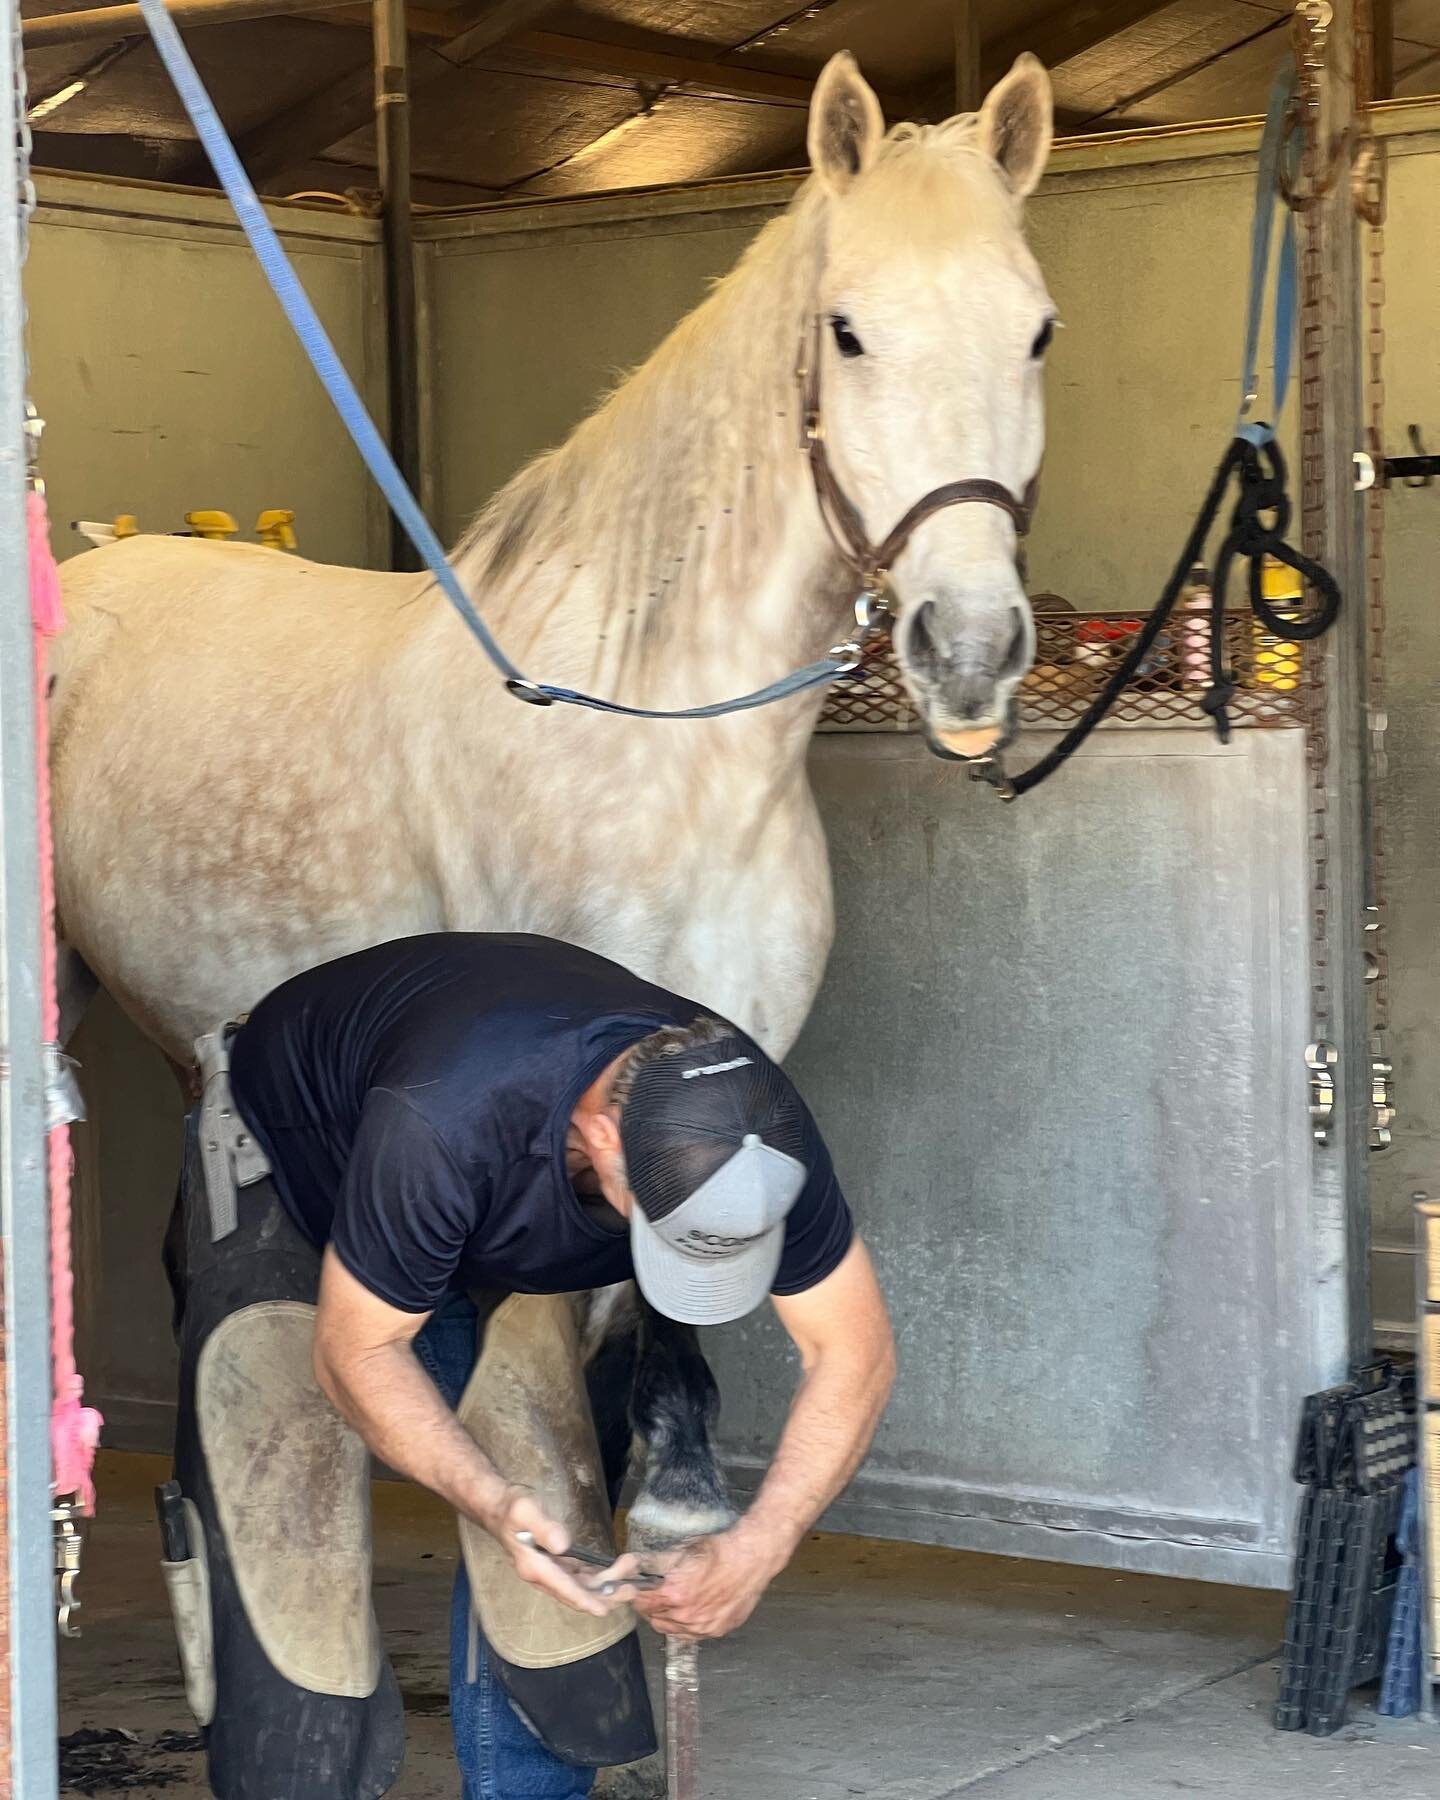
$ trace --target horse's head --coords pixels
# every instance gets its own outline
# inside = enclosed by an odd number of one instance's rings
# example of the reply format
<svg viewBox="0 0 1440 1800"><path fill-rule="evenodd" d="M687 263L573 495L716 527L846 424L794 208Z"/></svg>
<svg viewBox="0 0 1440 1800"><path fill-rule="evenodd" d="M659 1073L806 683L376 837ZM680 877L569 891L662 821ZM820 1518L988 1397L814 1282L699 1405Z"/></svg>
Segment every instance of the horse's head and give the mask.
<svg viewBox="0 0 1440 1800"><path fill-rule="evenodd" d="M921 498L957 481L995 483L1007 493L961 495L921 518L888 561L897 655L933 750L946 756L981 757L1002 743L1013 721L1016 691L1034 656L1034 624L1017 565L1017 513L1033 488L1044 448L1042 365L1054 321L1054 307L1022 231L1021 206L1043 172L1052 137L1052 96L1046 71L1027 54L990 93L979 115L932 127L899 126L887 139L878 102L848 53L834 57L819 79L809 118L809 150L820 193L817 398L825 460L875 548Z"/></svg>

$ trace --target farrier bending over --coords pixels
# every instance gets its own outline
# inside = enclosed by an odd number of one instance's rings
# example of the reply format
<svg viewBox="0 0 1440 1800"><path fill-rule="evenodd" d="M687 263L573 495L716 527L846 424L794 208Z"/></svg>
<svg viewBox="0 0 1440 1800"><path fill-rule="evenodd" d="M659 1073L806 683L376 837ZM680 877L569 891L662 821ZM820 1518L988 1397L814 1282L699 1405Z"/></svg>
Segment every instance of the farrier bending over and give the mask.
<svg viewBox="0 0 1440 1800"><path fill-rule="evenodd" d="M187 1178L171 1263L183 1317L179 1474L224 1562L227 1471L207 1467L205 1339L221 1317L272 1316L275 1301L312 1298L319 1264L313 1355L319 1386L380 1459L433 1490L500 1544L519 1578L574 1611L528 1602L503 1572L482 1579L475 1603L462 1561L451 1626L451 1694L457 1753L470 1800L529 1793L585 1795L596 1764L644 1756L654 1740L637 1652L626 1603L667 1634L714 1638L739 1626L863 1458L892 1384L893 1346L884 1304L816 1126L789 1080L746 1035L602 958L541 937L444 934L383 945L298 976L266 999L232 1040L232 1092L274 1178L239 1189L239 1229L217 1240ZM455 1411L485 1438L487 1393L511 1395L516 1369L489 1369L490 1330L525 1328L507 1295L564 1295L632 1279L658 1314L689 1326L738 1319L770 1295L804 1367L773 1464L743 1518L672 1556L643 1558L664 1583L636 1592L634 1555L599 1577L554 1559L572 1548L572 1528L548 1512L534 1490L557 1472L496 1467ZM264 1652L286 1636L250 1619L255 1581L222 1568L210 1579L219 1689L209 1736L212 1783L220 1800L256 1800L277 1777L309 1795L382 1795L398 1770L399 1704L379 1650L370 1687L350 1667L295 1681L296 1658ZM255 1750L252 1660L259 1653L270 1688L266 1772L246 1775ZM511 1302L532 1308L554 1354L554 1302ZM620 1470L597 1477L614 1499Z"/></svg>

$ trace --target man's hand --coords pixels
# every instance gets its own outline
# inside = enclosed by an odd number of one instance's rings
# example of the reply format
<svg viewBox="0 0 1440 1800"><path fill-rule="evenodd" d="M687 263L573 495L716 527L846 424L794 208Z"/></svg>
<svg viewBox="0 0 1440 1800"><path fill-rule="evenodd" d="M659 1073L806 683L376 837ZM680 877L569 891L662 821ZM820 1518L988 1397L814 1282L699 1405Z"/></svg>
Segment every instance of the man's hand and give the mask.
<svg viewBox="0 0 1440 1800"><path fill-rule="evenodd" d="M591 1589L589 1576L582 1579L560 1560L570 1545L570 1535L564 1527L548 1517L531 1491L522 1487L506 1486L495 1505L478 1522L504 1546L519 1577L577 1611L603 1617L627 1602L625 1593L607 1595ZM533 1547L520 1541L521 1532L535 1539Z"/></svg>
<svg viewBox="0 0 1440 1800"><path fill-rule="evenodd" d="M630 1553L620 1559L605 1578L619 1581L642 1566L664 1575L663 1585L650 1590L623 1590L632 1606L662 1635L688 1639L721 1638L744 1624L784 1561L742 1526L694 1541L675 1552L645 1555L643 1561Z"/></svg>

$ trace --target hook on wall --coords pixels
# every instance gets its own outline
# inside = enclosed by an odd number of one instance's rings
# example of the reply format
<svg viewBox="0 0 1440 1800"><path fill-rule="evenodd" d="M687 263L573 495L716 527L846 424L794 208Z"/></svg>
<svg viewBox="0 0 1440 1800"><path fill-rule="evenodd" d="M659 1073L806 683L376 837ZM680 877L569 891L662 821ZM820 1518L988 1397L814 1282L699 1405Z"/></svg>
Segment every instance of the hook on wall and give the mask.
<svg viewBox="0 0 1440 1800"><path fill-rule="evenodd" d="M1405 487L1414 489L1431 487L1440 473L1440 455L1428 452L1419 424L1412 423L1407 426L1407 435L1414 454L1392 457L1386 456L1384 460L1383 481L1387 487L1399 478Z"/></svg>

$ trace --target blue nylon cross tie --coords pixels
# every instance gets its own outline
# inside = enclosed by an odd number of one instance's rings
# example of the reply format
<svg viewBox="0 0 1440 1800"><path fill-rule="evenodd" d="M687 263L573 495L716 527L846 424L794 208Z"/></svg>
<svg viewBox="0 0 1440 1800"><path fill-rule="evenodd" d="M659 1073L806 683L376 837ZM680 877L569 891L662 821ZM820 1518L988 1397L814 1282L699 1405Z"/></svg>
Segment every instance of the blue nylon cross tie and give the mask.
<svg viewBox="0 0 1440 1800"><path fill-rule="evenodd" d="M1295 90L1294 60L1287 56L1271 89L1259 155L1251 238L1249 286L1241 380L1241 402L1235 433L1259 448L1272 439L1288 395L1296 324L1296 235L1293 211L1285 206L1274 296L1273 358L1274 424L1246 421L1251 406L1258 397L1259 346L1277 193L1277 180L1286 146L1286 125Z"/></svg>

